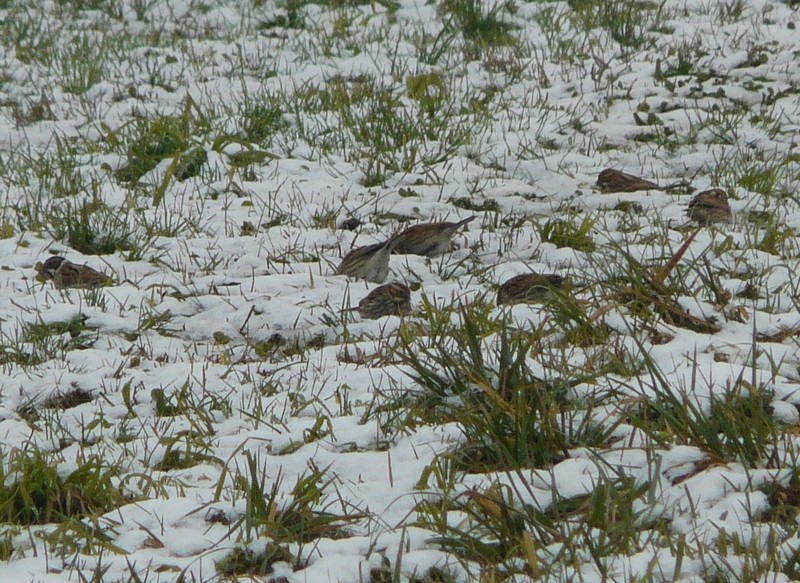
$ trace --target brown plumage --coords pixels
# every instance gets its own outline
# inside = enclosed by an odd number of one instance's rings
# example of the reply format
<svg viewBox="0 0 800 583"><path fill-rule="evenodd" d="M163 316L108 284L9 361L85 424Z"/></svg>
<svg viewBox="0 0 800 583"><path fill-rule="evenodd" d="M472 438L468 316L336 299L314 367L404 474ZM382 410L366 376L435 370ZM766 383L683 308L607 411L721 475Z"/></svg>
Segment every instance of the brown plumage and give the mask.
<svg viewBox="0 0 800 583"><path fill-rule="evenodd" d="M644 190L663 190L664 188L655 183L642 178L613 169L604 169L599 173L596 184L600 191L604 193L621 192L632 192Z"/></svg>
<svg viewBox="0 0 800 583"><path fill-rule="evenodd" d="M546 300L552 290L563 287L564 278L557 274L546 274L528 273L515 276L503 283L498 290L497 299L497 305L540 302Z"/></svg>
<svg viewBox="0 0 800 583"><path fill-rule="evenodd" d="M690 202L686 211L690 219L702 225L708 225L715 222L729 222L732 216L731 210L726 192L720 188L712 188L697 194Z"/></svg>
<svg viewBox="0 0 800 583"><path fill-rule="evenodd" d="M475 215L457 222L435 222L415 225L406 229L399 234L400 241L394 249L394 254L407 254L433 257L442 254L449 249L452 237L459 228L475 219Z"/></svg>
<svg viewBox="0 0 800 583"><path fill-rule="evenodd" d="M350 217L343 220L339 223L337 228L343 230L354 231L360 226L364 223L359 219L354 217Z"/></svg>
<svg viewBox="0 0 800 583"><path fill-rule="evenodd" d="M336 270L336 274L350 276L376 283L383 283L388 276L390 255L399 242L399 235L396 235L385 242L354 248L344 257Z"/></svg>
<svg viewBox="0 0 800 583"><path fill-rule="evenodd" d="M37 273L46 279L52 280L56 288L84 288L93 289L112 284L111 278L105 274L86 265L81 265L73 263L60 256L49 257L44 263L39 262L35 266Z"/></svg>
<svg viewBox="0 0 800 583"><path fill-rule="evenodd" d="M410 290L407 285L399 282L392 282L376 288L360 301L358 307L358 311L361 317L365 319L377 319L385 316L394 315L399 316L411 311Z"/></svg>

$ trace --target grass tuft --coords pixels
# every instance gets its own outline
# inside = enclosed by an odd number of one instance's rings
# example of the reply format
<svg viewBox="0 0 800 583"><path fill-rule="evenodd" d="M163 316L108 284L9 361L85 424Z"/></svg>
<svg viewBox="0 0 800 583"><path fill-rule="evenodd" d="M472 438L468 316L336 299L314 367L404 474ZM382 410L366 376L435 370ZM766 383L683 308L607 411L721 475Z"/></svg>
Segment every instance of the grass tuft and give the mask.
<svg viewBox="0 0 800 583"><path fill-rule="evenodd" d="M546 326L527 331L513 329L507 321L491 319L488 306L478 303L441 314L427 301L423 308L427 322L423 328L408 324L402 331L399 355L410 370L410 376L425 391L410 409L405 424L456 421L462 429L465 440L458 452L459 467L471 472L528 467L547 467L564 458L569 447L604 442L606 434L585 421L572 425L581 415L575 416L576 407L566 400L567 389L589 378L540 377L532 373L528 357L540 351L539 345L547 334Z"/></svg>
<svg viewBox="0 0 800 583"><path fill-rule="evenodd" d="M125 153L127 164L115 172L117 179L124 183L136 184L143 176L155 168L161 161L172 158L174 162L170 169L173 178L180 181L197 176L207 157L206 150L196 145L196 138L208 131L208 122L190 98L185 103L182 114L178 116L162 116L152 119L140 119L135 121L131 129L125 131L131 137L122 137L119 132L110 132L106 139L113 145L121 145L124 141L128 143Z"/></svg>
<svg viewBox="0 0 800 583"><path fill-rule="evenodd" d="M6 524L27 525L61 522L73 518L80 518L102 514L126 504L128 500L115 484L118 480L118 468L109 465L100 457L93 457L83 462L79 467L63 478L59 474L58 468L49 457L37 449L25 451L16 449L10 452L4 462L3 481L5 485L0 492L0 515Z"/></svg>
<svg viewBox="0 0 800 583"><path fill-rule="evenodd" d="M237 547L216 564L217 573L223 577L254 576L263 576L270 575L273 571L273 565L277 562L289 562L293 559L290 551L283 546L272 543L268 543L259 551L243 547Z"/></svg>

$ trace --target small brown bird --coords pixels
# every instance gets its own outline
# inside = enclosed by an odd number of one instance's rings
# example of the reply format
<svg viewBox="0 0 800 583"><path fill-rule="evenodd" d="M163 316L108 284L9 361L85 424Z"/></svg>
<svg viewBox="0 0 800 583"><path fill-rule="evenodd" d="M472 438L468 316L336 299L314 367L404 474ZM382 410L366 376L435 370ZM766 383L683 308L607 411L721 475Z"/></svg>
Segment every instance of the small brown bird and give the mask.
<svg viewBox="0 0 800 583"><path fill-rule="evenodd" d="M406 254L433 257L446 252L450 246L452 237L459 228L475 219L475 214L458 222L437 222L415 225L406 229L399 234L400 241L394 250L394 254Z"/></svg>
<svg viewBox="0 0 800 583"><path fill-rule="evenodd" d="M604 193L621 192L632 192L644 190L664 190L664 188L655 183L642 178L613 169L604 169L599 173L596 184L600 191Z"/></svg>
<svg viewBox="0 0 800 583"><path fill-rule="evenodd" d="M387 284L379 286L373 290L359 302L358 311L361 317L365 319L377 319L385 316L394 315L399 316L411 311L410 288L406 285L399 282L392 282Z"/></svg>
<svg viewBox="0 0 800 583"><path fill-rule="evenodd" d="M363 221L354 217L350 217L343 220L338 224L337 228L342 230L355 231L359 226L363 225Z"/></svg>
<svg viewBox="0 0 800 583"><path fill-rule="evenodd" d="M52 280L56 288L84 288L93 289L112 284L111 278L105 274L86 265L81 265L73 263L60 256L54 256L47 259L44 263L40 262L36 263L35 268L38 274L48 280Z"/></svg>
<svg viewBox="0 0 800 583"><path fill-rule="evenodd" d="M389 259L392 252L400 241L399 235L396 235L384 242L355 248L348 253L342 260L335 273L339 275L346 275L377 283L383 283L389 274Z"/></svg>
<svg viewBox="0 0 800 583"><path fill-rule="evenodd" d="M691 200L686 211L690 219L704 226L707 226L715 222L727 222L731 220L732 215L726 192L720 188L711 188L711 189L700 192Z"/></svg>
<svg viewBox="0 0 800 583"><path fill-rule="evenodd" d="M546 300L552 290L563 288L564 278L557 274L546 274L528 273L515 276L503 283L498 290L497 299L497 305L501 306L506 304L527 303L534 303Z"/></svg>

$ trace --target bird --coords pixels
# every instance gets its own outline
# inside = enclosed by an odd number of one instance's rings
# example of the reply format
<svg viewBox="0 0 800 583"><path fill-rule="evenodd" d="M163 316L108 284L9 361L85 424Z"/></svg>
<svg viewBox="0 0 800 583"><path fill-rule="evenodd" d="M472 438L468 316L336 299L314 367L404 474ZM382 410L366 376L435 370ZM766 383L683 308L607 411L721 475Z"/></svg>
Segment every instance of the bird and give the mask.
<svg viewBox="0 0 800 583"><path fill-rule="evenodd" d="M500 306L508 304L541 302L547 299L553 289L563 288L564 278L557 274L526 273L512 277L500 286L497 296L497 305Z"/></svg>
<svg viewBox="0 0 800 583"><path fill-rule="evenodd" d="M69 261L61 256L52 256L45 261L36 263L35 268L38 274L48 280L52 280L56 288L83 288L94 289L111 284L112 280L109 276L87 265L80 265Z"/></svg>
<svg viewBox="0 0 800 583"><path fill-rule="evenodd" d="M655 183L642 178L613 169L608 168L601 171L598 176L596 185L602 193L623 192L631 192L654 189L659 190L666 189Z"/></svg>
<svg viewBox="0 0 800 583"><path fill-rule="evenodd" d="M435 222L415 225L406 229L399 234L400 241L394 249L394 254L407 254L434 257L447 251L450 246L452 237L459 228L475 219L475 215L457 222Z"/></svg>
<svg viewBox="0 0 800 583"><path fill-rule="evenodd" d="M376 283L383 283L387 278L389 271L389 259L392 252L400 241L398 234L383 242L355 248L350 251L342 260L337 268L335 273L339 275L346 275Z"/></svg>
<svg viewBox="0 0 800 583"><path fill-rule="evenodd" d="M732 215L726 192L720 188L711 188L697 194L690 202L685 212L686 212L690 219L698 223L703 227L715 222L725 222L730 221Z"/></svg>
<svg viewBox="0 0 800 583"><path fill-rule="evenodd" d="M411 311L410 290L406 284L398 282L392 282L380 286L372 290L367 296L360 300L357 308L361 317L365 319L377 319L382 317L392 315L399 316Z"/></svg>
<svg viewBox="0 0 800 583"><path fill-rule="evenodd" d="M364 224L361 220L355 217L349 217L339 222L337 228L343 230L354 231L360 226Z"/></svg>

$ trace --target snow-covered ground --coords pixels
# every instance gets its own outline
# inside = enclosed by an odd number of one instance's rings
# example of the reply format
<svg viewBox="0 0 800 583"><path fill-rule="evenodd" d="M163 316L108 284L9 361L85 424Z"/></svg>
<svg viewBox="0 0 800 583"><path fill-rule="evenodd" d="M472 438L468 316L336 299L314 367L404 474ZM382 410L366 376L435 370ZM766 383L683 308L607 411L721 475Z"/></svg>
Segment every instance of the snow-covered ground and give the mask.
<svg viewBox="0 0 800 583"><path fill-rule="evenodd" d="M205 581L226 577L217 566L234 549L284 548L269 574L236 574L267 581L788 580L799 578L797 437L800 426L798 135L800 124L800 12L789 1L485 2L478 0L307 3L299 1L83 0L79 2L0 2L0 180L0 446L6 490L0 498L0 581ZM453 461L467 438L457 416L403 418L425 392L403 355L426 345L427 302L446 313L457 330L471 309L484 315L486 367L498 366L498 322L538 337L524 362L534 376L565 380L564 410L610 432L598 444L575 441L550 465L467 471ZM476 216L454 239L454 249L438 258L392 255L390 278L410 284L414 314L370 321L350 309L376 285L333 274L349 248L381 241L409 224ZM21 520L14 483L37 499L57 491L19 468L40 453L66 484L87 469L122 497L67 520ZM685 210L692 194L716 186L728 191L733 220L701 229L667 279L672 312L659 311L657 296L637 302L634 263L657 275L690 235ZM580 318L559 303L494 307L498 283L530 270L564 275ZM37 277L35 265L54 253L104 272L115 282L99 290L59 289ZM479 519L500 507L518 512L525 535L509 542L503 560L477 556L451 543L459 532L493 546L500 537ZM611 167L678 189L602 194L595 184L599 171ZM690 418L720 418L704 438L646 418L678 402ZM736 447L739 403L751 408L753 431ZM575 341L578 321L597 332L594 342ZM153 166L133 173L136 156L155 151ZM338 515L340 528L303 528ZM363 222L353 230L340 228L349 217ZM430 507L442 508L440 530ZM623 537L611 525L635 528Z"/></svg>

